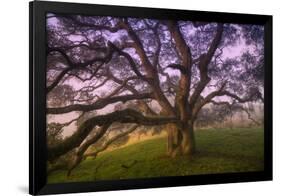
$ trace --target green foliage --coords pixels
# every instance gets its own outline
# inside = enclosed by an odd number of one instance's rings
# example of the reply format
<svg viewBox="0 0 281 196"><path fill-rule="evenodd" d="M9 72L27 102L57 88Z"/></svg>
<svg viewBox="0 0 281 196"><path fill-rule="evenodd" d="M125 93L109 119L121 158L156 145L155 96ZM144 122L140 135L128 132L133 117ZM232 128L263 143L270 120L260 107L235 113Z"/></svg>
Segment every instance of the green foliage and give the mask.
<svg viewBox="0 0 281 196"><path fill-rule="evenodd" d="M72 175L68 178L65 170L61 170L51 173L47 180L50 183L88 181L102 180L140 178L164 176L172 176L191 175L217 173L246 172L247 171L259 171L263 170L264 155L263 152L263 130L259 128L243 128L239 129L218 129L200 130L196 131L197 153L192 158L182 157L170 158L166 156L166 138L162 138L152 139L108 152L101 153L96 159L89 158L84 161L74 170Z"/></svg>

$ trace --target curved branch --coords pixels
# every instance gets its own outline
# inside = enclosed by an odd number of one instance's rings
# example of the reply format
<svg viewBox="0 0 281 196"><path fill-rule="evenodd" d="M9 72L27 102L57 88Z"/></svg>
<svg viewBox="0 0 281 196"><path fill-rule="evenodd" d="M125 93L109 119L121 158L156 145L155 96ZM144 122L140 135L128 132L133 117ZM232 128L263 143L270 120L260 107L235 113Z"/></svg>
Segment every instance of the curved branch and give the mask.
<svg viewBox="0 0 281 196"><path fill-rule="evenodd" d="M167 21L167 25L170 32L175 42L176 48L178 52L181 57L182 61L182 67L183 65L186 69L191 70L191 65L192 67L191 61L192 63L192 58L191 51L189 47L185 41L180 30L176 21Z"/></svg>
<svg viewBox="0 0 281 196"><path fill-rule="evenodd" d="M62 130L63 128L68 126L74 122L79 120L85 113L86 112L82 112L79 116L67 122L60 124L61 123L56 123L59 127L58 126L58 131Z"/></svg>
<svg viewBox="0 0 281 196"><path fill-rule="evenodd" d="M153 33L155 37L156 42L156 44L157 42L156 47L153 59L152 60L152 64L156 69L159 62L159 57L162 45L158 32L158 28L160 24L160 22L158 22L153 26L149 24L145 19L144 22L145 26L146 24L147 29L151 30Z"/></svg>
<svg viewBox="0 0 281 196"><path fill-rule="evenodd" d="M226 81L220 88L220 89L211 93L204 98L200 101L196 103L193 109L193 119L194 121L197 117L197 115L201 108L205 105L213 101L212 99L216 97L225 96L229 97L234 99L240 103L244 103L248 102L253 101L255 97L257 97L258 92L254 92L248 96L246 97L240 97L237 95L226 90L224 90L224 88L226 84Z"/></svg>
<svg viewBox="0 0 281 196"><path fill-rule="evenodd" d="M139 105L141 105L144 109L145 107L146 114L156 115L157 113L150 108L147 103L143 100L139 100ZM134 94L138 95L139 93L135 88L130 85L127 84L127 82L124 86L124 88L125 88L129 91L130 91ZM108 74L110 74L110 78L115 82L121 85L123 85L123 81L117 78L111 73Z"/></svg>
<svg viewBox="0 0 281 196"><path fill-rule="evenodd" d="M215 34L214 38L211 43L207 53L205 61L206 61L206 64L209 64L213 56L221 41L223 32L223 23L219 23L217 26L216 34Z"/></svg>
<svg viewBox="0 0 281 196"><path fill-rule="evenodd" d="M88 111L100 109L110 104L118 102L126 102L130 100L148 99L153 97L152 93L143 93L145 94L141 94L135 95L136 94L128 95L123 95L112 97L111 97L104 99L100 99L98 100L94 103L88 105L80 104L75 104L63 107L57 108L47 108L47 114L59 114L68 113L74 111L82 111L86 112Z"/></svg>
<svg viewBox="0 0 281 196"><path fill-rule="evenodd" d="M136 130L139 125L134 125L127 130L115 136L114 136L107 141L101 148L99 148L95 151L84 155L84 157L90 156L95 157L101 152L107 149L109 145L110 145L118 139L127 135L130 133L131 133Z"/></svg>
<svg viewBox="0 0 281 196"><path fill-rule="evenodd" d="M183 66L179 64L178 64L173 63L169 65L164 69L169 68L176 69L180 71L181 73L182 74L187 75L188 73L187 69Z"/></svg>
<svg viewBox="0 0 281 196"><path fill-rule="evenodd" d="M189 93L190 95L191 77L192 57L190 49L184 39L176 21L168 21L167 24L169 30L172 38L174 39L177 51L182 61L181 65L172 65L172 68L176 68L180 70L181 74L176 95L175 105L182 120L186 121L189 115L190 111L190 107L188 101Z"/></svg>
<svg viewBox="0 0 281 196"><path fill-rule="evenodd" d="M123 85L123 80L120 79L116 77L109 71L108 72L108 76L111 80L120 85ZM138 95L136 94L140 94L139 93L135 88L130 85L129 86L126 82L124 85L124 87L128 90L132 92L132 93Z"/></svg>
<svg viewBox="0 0 281 196"><path fill-rule="evenodd" d="M162 108L167 114L174 114L174 110L167 98L162 91L160 87L160 83L156 68L152 65L147 56L142 43L139 37L133 29L127 20L126 18L122 23L122 24L127 31L127 32L132 40L134 41L134 45L133 45L137 53L141 60L141 61L146 73L146 81L150 84L153 89L155 99L157 100L159 104Z"/></svg>
<svg viewBox="0 0 281 196"><path fill-rule="evenodd" d="M195 120L196 119L199 112L203 106L211 102L214 97L219 96L225 87L227 82L224 82L221 87L217 90L212 92L206 96L206 97L201 100L197 99L195 104L194 105L192 109L193 116L193 120Z"/></svg>
<svg viewBox="0 0 281 196"><path fill-rule="evenodd" d="M146 81L147 79L138 69L136 64L130 54L127 53L123 51L113 44L114 43L109 42L109 43L114 50L121 56L125 57L128 60L129 64L134 72L139 78L144 80Z"/></svg>
<svg viewBox="0 0 281 196"><path fill-rule="evenodd" d="M71 70L73 70L74 67L68 67L66 68L62 71L60 73L56 78L51 85L47 86L47 93L48 93L58 85L58 84L67 73Z"/></svg>
<svg viewBox="0 0 281 196"><path fill-rule="evenodd" d="M66 59L68 66L68 67L61 72L50 86L47 87L47 93L49 93L52 89L56 87L57 85L66 74L70 71L76 69L82 69L89 65L91 65L97 62L98 62L102 63L98 66L97 67L95 71L93 72L92 77L95 76L98 71L104 64L109 62L111 59L113 55L113 51L111 47L107 48L107 52L104 57L95 57L92 59L82 63L76 63L72 62L67 54L60 48L54 47L56 48L49 48L47 49L47 53L49 54L52 52L58 52Z"/></svg>
<svg viewBox="0 0 281 196"><path fill-rule="evenodd" d="M90 145L94 144L95 143L101 138L102 138L107 131L111 124L104 124L106 125L102 126L94 136L82 144L79 148L74 159L73 164L72 162L68 169L68 176L70 175L72 170L82 161L83 155Z"/></svg>
<svg viewBox="0 0 281 196"><path fill-rule="evenodd" d="M133 45L140 58L145 69L147 73L147 77L149 78L156 79L155 77L158 77L156 71L150 62L147 56L142 43L140 39L137 34L136 34L131 26L127 20L124 20L123 25L124 27L127 31L129 35L134 42L134 45Z"/></svg>
<svg viewBox="0 0 281 196"><path fill-rule="evenodd" d="M96 116L89 119L84 122L73 135L65 139L60 143L54 146L48 147L48 160L51 161L56 159L62 155L79 146L89 134L95 126L101 126L110 124L114 122L127 123L134 123L142 125L160 125L168 123L178 123L177 118L173 117L150 116L143 116L141 113L131 109L126 109L121 111L116 111L109 114Z"/></svg>
<svg viewBox="0 0 281 196"><path fill-rule="evenodd" d="M121 91L119 90L121 90L125 87L126 87L128 82L131 80L134 80L139 78L137 77L131 77L127 78L124 80L123 81L120 85L121 86L119 86L115 89L108 95L103 99L107 99L115 95L119 92Z"/></svg>
<svg viewBox="0 0 281 196"><path fill-rule="evenodd" d="M72 170L76 168L81 162L83 159L89 156L95 157L101 152L107 149L109 146L110 145L118 139L135 131L138 126L139 125L134 125L126 131L122 132L122 133L115 136L109 139L103 146L99 148L95 151L84 155L84 154L90 146L97 142L97 140L93 137L92 139L88 140L79 148L73 163L70 166L68 170L68 176L71 174ZM109 126L104 126L100 129L108 129Z"/></svg>
<svg viewBox="0 0 281 196"><path fill-rule="evenodd" d="M208 66L215 52L218 47L219 43L221 42L223 30L223 24L219 23L217 27L216 33L212 41L208 50L207 54L202 54L199 58L199 62L198 66L200 73L200 80L197 85L190 99L191 106L193 107L200 95L206 86L210 81L211 79L208 75Z"/></svg>

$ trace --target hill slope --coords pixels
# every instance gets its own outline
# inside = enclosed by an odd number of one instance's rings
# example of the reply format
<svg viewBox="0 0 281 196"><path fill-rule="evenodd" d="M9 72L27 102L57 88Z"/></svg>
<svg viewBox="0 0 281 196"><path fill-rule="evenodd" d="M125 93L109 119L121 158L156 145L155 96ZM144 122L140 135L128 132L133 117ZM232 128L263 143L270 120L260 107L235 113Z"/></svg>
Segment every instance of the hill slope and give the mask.
<svg viewBox="0 0 281 196"><path fill-rule="evenodd" d="M240 129L222 129L212 130L214 129L196 131L197 153L192 158L182 157L170 158L165 155L166 149L166 138L160 138L148 140L108 152L102 153L95 159L89 158L81 163L73 172L70 177L66 178L66 171L61 170L51 173L48 178L48 183L87 181L117 179L138 178L164 176L175 176L200 174L238 172L247 171L258 171L263 170L263 162L264 158L263 149L263 130L258 128L242 128Z"/></svg>

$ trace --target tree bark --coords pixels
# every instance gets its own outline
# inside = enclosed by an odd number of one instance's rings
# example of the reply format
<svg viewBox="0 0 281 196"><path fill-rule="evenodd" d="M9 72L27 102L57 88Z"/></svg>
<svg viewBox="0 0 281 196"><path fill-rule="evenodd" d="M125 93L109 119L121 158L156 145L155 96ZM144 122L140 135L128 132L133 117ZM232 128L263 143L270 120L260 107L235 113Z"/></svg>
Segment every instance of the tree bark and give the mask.
<svg viewBox="0 0 281 196"><path fill-rule="evenodd" d="M167 124L166 127L168 135L167 144L167 154L172 157L183 155L191 156L195 151L196 150L194 133L193 124L194 123L185 123L181 126L174 124Z"/></svg>
<svg viewBox="0 0 281 196"><path fill-rule="evenodd" d="M195 142L194 131L194 127L193 123L188 123L184 124L182 129L181 131L182 135L181 148L181 152L183 155L187 155L189 156L195 153L196 147Z"/></svg>
<svg viewBox="0 0 281 196"><path fill-rule="evenodd" d="M173 157L175 153L175 149L177 145L177 140L178 128L175 124L171 124L171 123L166 125L167 135L167 153L168 155Z"/></svg>

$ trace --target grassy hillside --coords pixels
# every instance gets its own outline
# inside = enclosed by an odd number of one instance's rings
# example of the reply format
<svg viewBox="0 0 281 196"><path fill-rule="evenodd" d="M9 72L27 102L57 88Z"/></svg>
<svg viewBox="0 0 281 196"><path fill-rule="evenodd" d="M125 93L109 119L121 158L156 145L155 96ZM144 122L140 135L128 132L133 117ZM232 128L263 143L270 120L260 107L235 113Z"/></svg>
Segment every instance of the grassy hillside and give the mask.
<svg viewBox="0 0 281 196"><path fill-rule="evenodd" d="M116 179L138 178L164 176L175 176L200 174L238 172L247 171L258 171L263 170L263 161L264 157L263 150L263 130L255 128L250 129L244 128L240 129L216 129L200 130L196 131L197 154L191 158L182 157L170 158L165 155L166 151L166 138L157 138L130 145L113 151L100 154L96 159L89 158L83 162L75 169L70 177L66 177L66 171L62 170L51 173L48 179L48 183L83 181L88 181Z"/></svg>

